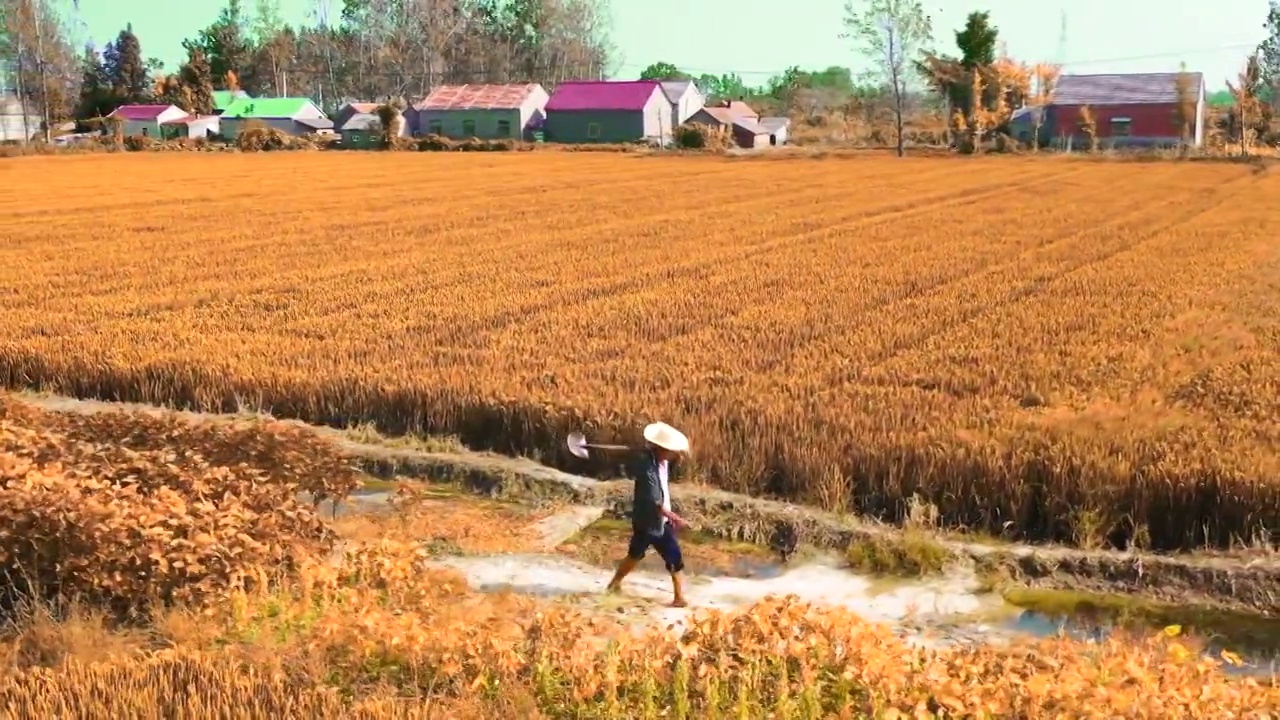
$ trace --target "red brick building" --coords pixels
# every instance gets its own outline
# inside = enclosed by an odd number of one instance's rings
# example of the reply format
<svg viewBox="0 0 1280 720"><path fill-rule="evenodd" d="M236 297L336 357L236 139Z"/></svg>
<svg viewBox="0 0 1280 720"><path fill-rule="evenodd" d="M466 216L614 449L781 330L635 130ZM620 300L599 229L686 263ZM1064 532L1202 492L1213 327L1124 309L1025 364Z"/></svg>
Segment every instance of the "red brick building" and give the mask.
<svg viewBox="0 0 1280 720"><path fill-rule="evenodd" d="M1093 114L1100 145L1104 147L1176 146L1182 139L1178 108L1182 91L1179 85L1179 73L1143 73L1133 74L1066 75L1059 79L1052 100L1046 109L1045 130L1050 143L1063 144L1070 140L1073 147L1084 147L1088 141L1081 125L1080 109L1087 105ZM1185 73L1187 100L1194 103L1194 115L1189 139L1194 147L1203 143L1205 120L1205 85L1202 73Z"/></svg>

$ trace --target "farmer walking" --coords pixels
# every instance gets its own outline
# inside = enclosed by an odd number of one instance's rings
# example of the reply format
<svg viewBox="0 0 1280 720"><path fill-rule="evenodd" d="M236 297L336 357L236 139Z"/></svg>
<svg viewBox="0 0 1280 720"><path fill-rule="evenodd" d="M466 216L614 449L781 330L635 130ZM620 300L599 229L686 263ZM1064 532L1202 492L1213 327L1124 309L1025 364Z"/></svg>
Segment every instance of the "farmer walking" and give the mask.
<svg viewBox="0 0 1280 720"><path fill-rule="evenodd" d="M674 596L672 606L687 607L683 591L681 572L684 567L681 550L674 533L688 524L672 510L669 482L670 466L689 450L689 440L678 430L662 422L657 422L644 427L646 446L636 459L633 471L634 487L632 533L626 558L623 559L608 586L608 592L620 592L622 581L646 555L647 550L651 547L661 556L672 580Z"/></svg>

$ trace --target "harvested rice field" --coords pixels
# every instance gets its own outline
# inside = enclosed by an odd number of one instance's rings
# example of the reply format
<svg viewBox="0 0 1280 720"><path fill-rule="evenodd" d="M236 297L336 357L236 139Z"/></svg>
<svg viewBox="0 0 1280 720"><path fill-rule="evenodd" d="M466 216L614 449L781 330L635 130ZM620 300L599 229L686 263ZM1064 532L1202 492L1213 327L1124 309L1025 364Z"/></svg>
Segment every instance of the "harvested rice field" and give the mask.
<svg viewBox="0 0 1280 720"><path fill-rule="evenodd" d="M936 505L943 522L1024 540L1179 549L1266 542L1265 529L1280 527L1280 209L1280 175L1235 164L1098 162L1031 158L742 160L585 153L350 154L313 152L242 155L143 154L15 159L0 165L0 252L0 383L74 395L224 410L247 406L333 425L373 422L386 432L455 433L472 446L527 454L572 470L600 472L563 452L564 433L585 426L598 441L635 440L641 423L661 418L685 430L694 443L693 473L723 487L901 520L914 493Z"/></svg>

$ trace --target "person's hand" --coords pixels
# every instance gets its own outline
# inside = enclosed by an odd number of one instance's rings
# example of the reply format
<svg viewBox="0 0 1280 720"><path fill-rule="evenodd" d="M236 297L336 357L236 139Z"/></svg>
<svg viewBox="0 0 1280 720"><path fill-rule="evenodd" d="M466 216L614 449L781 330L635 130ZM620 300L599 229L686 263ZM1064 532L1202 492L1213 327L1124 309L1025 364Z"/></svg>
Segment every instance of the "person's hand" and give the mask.
<svg viewBox="0 0 1280 720"><path fill-rule="evenodd" d="M682 518L673 514L670 519L674 529L681 530L688 527L688 523Z"/></svg>

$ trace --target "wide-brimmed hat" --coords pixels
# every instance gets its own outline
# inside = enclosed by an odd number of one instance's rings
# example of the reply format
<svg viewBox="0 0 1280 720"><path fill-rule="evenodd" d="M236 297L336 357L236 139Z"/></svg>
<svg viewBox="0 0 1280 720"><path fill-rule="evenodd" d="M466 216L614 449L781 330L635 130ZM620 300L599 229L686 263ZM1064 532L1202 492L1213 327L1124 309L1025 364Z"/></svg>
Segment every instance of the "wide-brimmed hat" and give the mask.
<svg viewBox="0 0 1280 720"><path fill-rule="evenodd" d="M646 441L652 444L673 452L684 453L689 451L689 442L686 436L674 427L662 422L656 422L645 426L643 435Z"/></svg>

